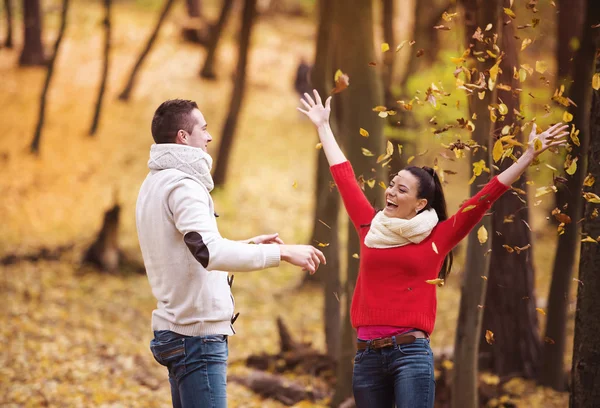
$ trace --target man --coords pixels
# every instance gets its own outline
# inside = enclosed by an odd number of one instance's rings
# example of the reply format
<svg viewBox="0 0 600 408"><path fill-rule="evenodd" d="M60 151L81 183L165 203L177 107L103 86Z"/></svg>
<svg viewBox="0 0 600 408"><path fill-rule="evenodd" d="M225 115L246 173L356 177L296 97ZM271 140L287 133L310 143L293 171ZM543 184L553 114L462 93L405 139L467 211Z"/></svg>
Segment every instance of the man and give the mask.
<svg viewBox="0 0 600 408"><path fill-rule="evenodd" d="M277 235L262 235L243 242L230 241L221 237L217 228L213 202L210 193L214 185L210 174L212 160L207 151L208 144L212 139L203 116L195 102L186 100L169 100L160 105L153 116L151 131L156 144L151 146L149 164L150 172L141 187L136 205L136 220L138 236L146 270L153 293L157 300L157 307L152 314L152 327L155 336L150 345L155 359L168 368L173 407L226 407L226 371L228 351L227 337L233 334L234 306L227 273L220 271L240 272L258 270L278 266L281 259L313 273L325 259L320 251L308 245L284 245Z"/></svg>

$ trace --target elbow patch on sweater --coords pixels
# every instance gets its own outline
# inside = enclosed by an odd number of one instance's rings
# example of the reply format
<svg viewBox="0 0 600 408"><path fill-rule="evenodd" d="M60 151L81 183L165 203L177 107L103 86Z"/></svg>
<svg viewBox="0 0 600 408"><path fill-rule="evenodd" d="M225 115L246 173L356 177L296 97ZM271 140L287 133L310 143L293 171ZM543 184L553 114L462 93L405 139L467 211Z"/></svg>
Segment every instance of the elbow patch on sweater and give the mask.
<svg viewBox="0 0 600 408"><path fill-rule="evenodd" d="M209 251L200 234L196 232L190 232L184 235L184 241L190 251L197 261L201 263L204 268L207 268L209 261Z"/></svg>

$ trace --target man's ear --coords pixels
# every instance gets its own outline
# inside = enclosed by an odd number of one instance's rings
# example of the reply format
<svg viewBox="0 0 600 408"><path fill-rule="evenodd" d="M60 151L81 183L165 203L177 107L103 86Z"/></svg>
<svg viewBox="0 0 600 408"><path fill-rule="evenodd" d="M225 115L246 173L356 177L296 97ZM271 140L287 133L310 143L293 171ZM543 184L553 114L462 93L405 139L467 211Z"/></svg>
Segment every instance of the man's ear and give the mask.
<svg viewBox="0 0 600 408"><path fill-rule="evenodd" d="M187 133L183 130L178 130L175 141L176 144L180 144L187 145L188 143L188 138Z"/></svg>

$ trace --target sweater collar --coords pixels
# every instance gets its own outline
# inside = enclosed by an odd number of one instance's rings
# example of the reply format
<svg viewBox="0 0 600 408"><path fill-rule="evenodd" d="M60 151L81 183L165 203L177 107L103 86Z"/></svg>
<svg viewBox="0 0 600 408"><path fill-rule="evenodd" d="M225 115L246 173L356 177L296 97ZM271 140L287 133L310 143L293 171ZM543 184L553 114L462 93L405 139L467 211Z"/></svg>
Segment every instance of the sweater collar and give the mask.
<svg viewBox="0 0 600 408"><path fill-rule="evenodd" d="M153 172L169 169L177 169L195 178L203 184L209 192L214 188L214 183L210 173L212 166L212 159L210 155L200 148L191 147L186 145L166 143L164 144L152 144L150 151L150 158L148 162L149 169Z"/></svg>

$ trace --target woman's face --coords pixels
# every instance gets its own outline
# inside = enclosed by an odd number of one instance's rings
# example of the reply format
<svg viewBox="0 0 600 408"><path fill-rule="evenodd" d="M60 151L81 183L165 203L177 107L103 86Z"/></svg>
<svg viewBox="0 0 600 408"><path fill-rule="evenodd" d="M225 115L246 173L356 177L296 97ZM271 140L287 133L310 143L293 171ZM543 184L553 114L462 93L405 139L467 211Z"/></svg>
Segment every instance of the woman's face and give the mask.
<svg viewBox="0 0 600 408"><path fill-rule="evenodd" d="M418 180L413 174L406 170L402 170L392 179L385 193L386 205L383 211L386 216L395 218L410 219L417 215L417 212L426 207L427 203L427 199L420 199L417 197L418 189Z"/></svg>

